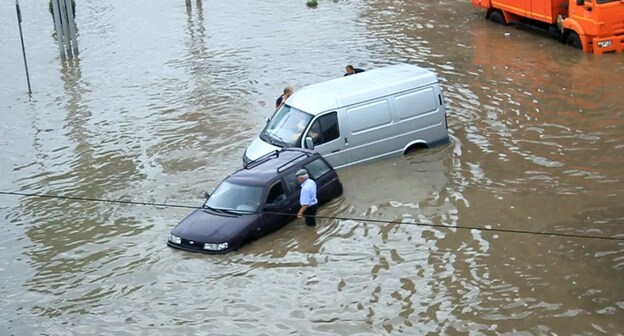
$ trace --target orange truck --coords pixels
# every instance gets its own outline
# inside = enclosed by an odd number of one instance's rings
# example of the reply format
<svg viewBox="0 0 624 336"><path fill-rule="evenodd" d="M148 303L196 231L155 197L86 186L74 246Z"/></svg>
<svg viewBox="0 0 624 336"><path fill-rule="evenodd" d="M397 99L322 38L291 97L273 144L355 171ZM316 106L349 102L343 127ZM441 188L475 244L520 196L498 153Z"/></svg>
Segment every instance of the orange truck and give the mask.
<svg viewBox="0 0 624 336"><path fill-rule="evenodd" d="M494 22L506 25L511 23L528 24L532 26L545 29L555 34L561 42L590 53L598 54L620 52L624 52L624 0L471 0L475 6L487 9L486 18Z"/></svg>

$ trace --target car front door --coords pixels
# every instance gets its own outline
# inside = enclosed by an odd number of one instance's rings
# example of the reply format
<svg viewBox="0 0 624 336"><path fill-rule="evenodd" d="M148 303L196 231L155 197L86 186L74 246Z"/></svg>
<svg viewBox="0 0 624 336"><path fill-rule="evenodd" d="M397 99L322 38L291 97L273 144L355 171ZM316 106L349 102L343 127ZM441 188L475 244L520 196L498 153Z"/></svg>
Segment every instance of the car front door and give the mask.
<svg viewBox="0 0 624 336"><path fill-rule="evenodd" d="M305 165L305 168L308 172L310 176L317 183L317 198L320 204L329 200L335 196L336 190L334 190L334 186L337 175L335 172L322 158L318 157L317 159Z"/></svg>
<svg viewBox="0 0 624 336"><path fill-rule="evenodd" d="M300 196L300 190L301 188L296 178L296 171L299 169L294 169L284 175L284 182L287 187L286 194L286 205L287 207L286 212L290 214L296 215L300 208L299 198ZM296 217L291 217L292 219Z"/></svg>
<svg viewBox="0 0 624 336"><path fill-rule="evenodd" d="M262 214L262 235L270 233L284 226L292 217L287 215L289 209L286 189L282 180L279 180L271 186L265 198Z"/></svg>

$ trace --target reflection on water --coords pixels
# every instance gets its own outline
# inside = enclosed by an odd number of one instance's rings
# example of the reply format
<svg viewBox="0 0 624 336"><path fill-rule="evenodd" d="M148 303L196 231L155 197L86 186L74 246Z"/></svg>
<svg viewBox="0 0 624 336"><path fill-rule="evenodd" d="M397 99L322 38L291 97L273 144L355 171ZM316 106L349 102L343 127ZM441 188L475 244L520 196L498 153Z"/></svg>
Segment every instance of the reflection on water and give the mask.
<svg viewBox="0 0 624 336"><path fill-rule="evenodd" d="M621 105L623 62L619 55L584 55L530 32L490 24L467 2L343 1L322 3L310 10L303 3L272 0L262 4L246 2L208 2L186 9L184 2L79 2L80 57L66 64L60 62L45 7L24 3L26 37L35 93L31 101L23 95L21 65L9 10L0 12L0 74L0 110L5 111L0 144L1 189L83 197L199 205L203 194L241 164L241 154L271 112L272 101L287 83L297 87L343 75L344 64L355 64L367 69L399 62L413 63L437 71L445 93L453 142L449 145L339 171L346 193L320 209L320 225L312 229L294 221L281 230L228 255L206 256L171 250L164 245L169 230L187 214L187 210L51 199L0 197L1 228L5 239L0 245L0 334L7 334L235 334L538 334L616 334L624 329L620 318L624 310L624 245L620 242L500 233L457 228L462 226L612 236L621 236L623 183L621 169L624 140Z"/></svg>

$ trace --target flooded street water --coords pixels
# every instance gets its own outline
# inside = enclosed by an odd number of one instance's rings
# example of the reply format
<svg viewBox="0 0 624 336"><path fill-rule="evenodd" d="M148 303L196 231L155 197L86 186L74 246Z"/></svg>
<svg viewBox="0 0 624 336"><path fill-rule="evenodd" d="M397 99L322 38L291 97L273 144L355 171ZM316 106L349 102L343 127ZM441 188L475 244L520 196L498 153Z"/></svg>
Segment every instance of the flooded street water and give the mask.
<svg viewBox="0 0 624 336"><path fill-rule="evenodd" d="M313 229L297 222L232 254L215 256L188 253L166 248L167 234L190 210L184 209L0 195L0 335L382 335L391 334L422 335L624 335L624 241L616 241L458 229L452 227L474 227L624 238L624 80L623 55L586 55L531 32L491 24L468 1L321 1L317 9L308 9L303 1L203 1L203 9L187 10L183 1L76 1L80 58L63 64L60 59L46 2L22 1L24 33L34 94L28 98L13 2L0 2L0 174L0 190L78 197L191 205L201 205L203 193L240 166L244 148L258 134L285 84L299 87L340 76L347 63L367 69L406 61L437 72L446 98L451 144L397 158L339 170L346 194L318 210L324 216L386 220L387 224L350 220L323 220ZM443 224L450 228L420 227L416 223Z"/></svg>

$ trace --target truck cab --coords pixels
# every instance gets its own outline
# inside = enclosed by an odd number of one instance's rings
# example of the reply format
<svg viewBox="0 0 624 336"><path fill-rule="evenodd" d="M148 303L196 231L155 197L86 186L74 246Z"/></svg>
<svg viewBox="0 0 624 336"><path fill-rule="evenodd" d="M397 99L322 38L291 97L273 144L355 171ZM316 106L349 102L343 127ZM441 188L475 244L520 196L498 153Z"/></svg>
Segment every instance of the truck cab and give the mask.
<svg viewBox="0 0 624 336"><path fill-rule="evenodd" d="M624 1L618 0L569 0L568 12L561 15L559 27L562 33L562 40L573 47L581 48L586 52L591 52L599 54L624 51Z"/></svg>

